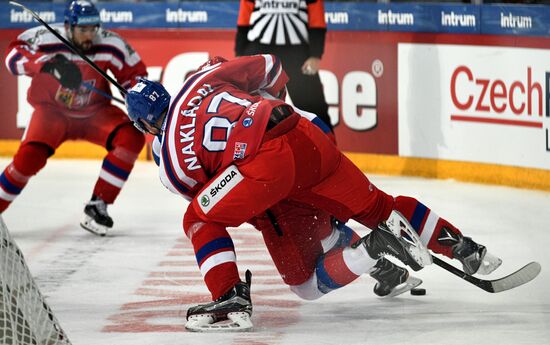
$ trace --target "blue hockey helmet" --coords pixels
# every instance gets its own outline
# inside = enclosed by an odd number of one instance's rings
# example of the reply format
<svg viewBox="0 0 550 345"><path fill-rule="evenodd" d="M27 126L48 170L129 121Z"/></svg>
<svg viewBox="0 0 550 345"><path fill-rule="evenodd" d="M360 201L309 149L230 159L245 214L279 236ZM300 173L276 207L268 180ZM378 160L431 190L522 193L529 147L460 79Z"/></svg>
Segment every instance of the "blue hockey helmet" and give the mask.
<svg viewBox="0 0 550 345"><path fill-rule="evenodd" d="M67 6L64 13L64 17L65 23L71 26L84 25L100 25L100 16L99 12L93 3L87 0L73 0L68 2Z"/></svg>
<svg viewBox="0 0 550 345"><path fill-rule="evenodd" d="M140 78L138 83L131 88L126 96L126 104L129 118L133 121L136 128L143 132L148 132L142 123L144 122L156 128L158 122L166 112L169 106L171 97L167 90L160 83L151 81L146 79Z"/></svg>

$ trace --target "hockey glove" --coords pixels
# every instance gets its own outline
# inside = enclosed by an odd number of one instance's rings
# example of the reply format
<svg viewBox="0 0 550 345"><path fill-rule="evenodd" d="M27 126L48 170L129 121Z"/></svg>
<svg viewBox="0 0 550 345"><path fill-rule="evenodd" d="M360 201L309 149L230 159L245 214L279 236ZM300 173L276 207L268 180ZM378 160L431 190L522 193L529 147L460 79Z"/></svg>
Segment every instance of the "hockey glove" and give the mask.
<svg viewBox="0 0 550 345"><path fill-rule="evenodd" d="M54 76L59 82L63 87L75 90L79 88L82 81L82 76L80 70L76 64L69 60L63 55L57 54L51 59L45 63L41 69L41 72L48 73Z"/></svg>

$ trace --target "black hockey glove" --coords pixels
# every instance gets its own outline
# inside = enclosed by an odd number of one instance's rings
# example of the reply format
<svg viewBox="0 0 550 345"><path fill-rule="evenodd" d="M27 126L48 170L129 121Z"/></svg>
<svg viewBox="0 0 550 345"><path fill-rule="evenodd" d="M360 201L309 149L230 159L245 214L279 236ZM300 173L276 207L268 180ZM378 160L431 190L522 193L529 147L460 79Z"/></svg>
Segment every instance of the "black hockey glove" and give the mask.
<svg viewBox="0 0 550 345"><path fill-rule="evenodd" d="M82 81L82 76L80 70L76 64L69 60L63 55L57 54L51 59L45 63L41 69L41 72L48 73L54 76L60 83L64 87L76 90L79 88Z"/></svg>

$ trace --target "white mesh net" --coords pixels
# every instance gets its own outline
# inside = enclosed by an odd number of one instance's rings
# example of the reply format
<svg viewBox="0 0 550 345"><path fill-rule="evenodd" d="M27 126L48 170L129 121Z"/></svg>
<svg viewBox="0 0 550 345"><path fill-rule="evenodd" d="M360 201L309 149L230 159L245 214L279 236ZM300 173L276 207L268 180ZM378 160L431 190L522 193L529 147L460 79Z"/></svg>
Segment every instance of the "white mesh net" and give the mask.
<svg viewBox="0 0 550 345"><path fill-rule="evenodd" d="M38 288L26 264L22 253L11 237L1 217L0 218L0 345L25 345L29 344L46 345L71 344L59 324Z"/></svg>

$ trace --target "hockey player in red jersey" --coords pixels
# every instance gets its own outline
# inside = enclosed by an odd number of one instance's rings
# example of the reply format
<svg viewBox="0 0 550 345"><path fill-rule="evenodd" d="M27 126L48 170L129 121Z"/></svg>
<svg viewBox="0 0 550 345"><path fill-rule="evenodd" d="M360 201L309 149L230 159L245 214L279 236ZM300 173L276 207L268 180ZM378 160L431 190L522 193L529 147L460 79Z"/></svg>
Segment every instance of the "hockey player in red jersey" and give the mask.
<svg viewBox="0 0 550 345"><path fill-rule="evenodd" d="M285 200L278 203L265 212L249 220L262 234L267 247L276 266L284 282L290 286L291 290L304 299L316 299L336 288L335 284L328 284L320 290L316 287L315 271L320 256L330 252L333 258L327 261L333 275L345 273L346 277L338 280L343 286L359 277L363 273L370 272L371 277L377 280L374 290L375 294L381 297L392 297L407 291L421 283L418 278L410 277L407 270L387 260L380 259L372 270L369 265L365 270L357 268L354 273L347 268L340 259L334 252L342 252L344 248L360 239L359 235L343 224L335 221L329 214L306 204L290 200ZM279 98L284 98L284 84L287 79L280 67L278 60L275 60L274 72L282 74L275 79L284 82L276 87ZM333 133L323 122L310 113L310 118L333 140ZM158 136L153 143L153 156L158 165L160 161L160 140ZM258 90L266 96L270 96L264 90ZM293 231L296 227L300 227L301 231ZM215 58L219 61L226 61L219 58ZM256 58L251 60L258 62ZM213 60L210 64L217 62Z"/></svg>
<svg viewBox="0 0 550 345"><path fill-rule="evenodd" d="M128 177L145 142L144 134L138 131L122 110L110 104L110 85L79 56L73 53L51 33L41 26L23 32L9 45L5 61L9 71L15 75L26 75L33 78L28 93L28 101L35 108L20 145L13 159L0 176L0 214L4 211L21 192L31 177L40 171L59 146L67 140L85 140L106 148L108 152L104 159L91 199L85 207L82 227L98 235L105 235L113 222L106 209L107 205L113 203ZM139 78L147 75L146 69L138 54L117 34L101 28L99 13L95 6L87 0L76 0L69 3L65 12L65 24L52 25L56 31L73 43L75 47L104 70L111 71L121 85L129 89Z"/></svg>
<svg viewBox="0 0 550 345"><path fill-rule="evenodd" d="M251 328L250 273L242 283L238 273L234 248L227 227L236 226L248 221L262 228L258 221L267 216L283 202L288 206L293 202L314 207L342 221L353 219L374 231L350 245L353 235L342 226L337 225L329 231L318 235L320 249L315 249L314 269L304 274L310 278L298 285L291 286L292 290L304 298L313 299L349 283L361 274L385 265L383 255L390 254L417 270L432 262L425 246L433 251L460 260L468 273L488 274L499 266L500 260L487 253L485 247L462 235L458 229L413 198L400 196L395 198L378 189L336 147L323 131L323 126L315 115L293 108L278 99L284 91L286 77L277 58L271 55L260 55L227 61L220 59L209 62L186 80L181 90L172 100L162 85L144 80L129 91L126 100L130 117L137 126L157 136L154 146L159 154L160 177L165 187L190 201L183 222L184 231L193 244L199 267L214 302L189 308L187 327L192 330L220 329L210 324L229 318L235 323L228 327ZM292 265L297 246L287 253L286 263L277 263L287 244L283 242L265 240L277 266ZM307 224L295 224L284 229L298 233L293 239L299 239ZM284 219L284 208L272 224Z"/></svg>

